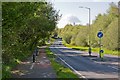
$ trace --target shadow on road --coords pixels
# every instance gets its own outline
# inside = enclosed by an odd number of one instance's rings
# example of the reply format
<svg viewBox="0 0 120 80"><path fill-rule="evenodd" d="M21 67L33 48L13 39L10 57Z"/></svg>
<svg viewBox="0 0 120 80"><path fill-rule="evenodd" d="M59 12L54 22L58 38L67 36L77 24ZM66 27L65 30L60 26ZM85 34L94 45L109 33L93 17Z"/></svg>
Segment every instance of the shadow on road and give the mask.
<svg viewBox="0 0 120 80"><path fill-rule="evenodd" d="M101 78L100 76L109 78L109 77L112 78L118 78L118 59L117 55L116 57L113 57L105 56L104 60L101 60L98 56L98 54L92 54L92 56L88 56L88 53L86 52L81 51L72 49L65 47L62 45L53 45L49 48L51 48L51 51L52 49L54 53L57 53L55 54L63 59L75 69L78 71L79 71L84 74L87 73L89 75L94 76L94 77L99 76L99 78ZM89 77L91 76L87 76Z"/></svg>

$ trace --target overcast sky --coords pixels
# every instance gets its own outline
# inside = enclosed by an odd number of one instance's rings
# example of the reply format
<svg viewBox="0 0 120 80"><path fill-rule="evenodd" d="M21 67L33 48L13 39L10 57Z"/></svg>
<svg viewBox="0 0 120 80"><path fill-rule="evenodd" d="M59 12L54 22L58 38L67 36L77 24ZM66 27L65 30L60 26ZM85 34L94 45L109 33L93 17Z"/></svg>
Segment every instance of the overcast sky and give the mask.
<svg viewBox="0 0 120 80"><path fill-rule="evenodd" d="M81 0L74 0L74 3L73 0L52 0L53 6L57 11L60 10L59 14L62 14L62 16L60 20L59 21L57 26L60 28L63 28L66 24L70 23L74 23L75 22L76 24L80 24L85 25L89 22L88 19L89 15L88 17L88 9L80 8L78 7L80 6L87 7L91 8L91 23L92 25L92 20L95 20L95 18L99 13L104 14L102 13L106 13L109 8L109 4L112 2L116 2L116 5L119 0L105 0L107 1L99 0L85 0L87 1Z"/></svg>

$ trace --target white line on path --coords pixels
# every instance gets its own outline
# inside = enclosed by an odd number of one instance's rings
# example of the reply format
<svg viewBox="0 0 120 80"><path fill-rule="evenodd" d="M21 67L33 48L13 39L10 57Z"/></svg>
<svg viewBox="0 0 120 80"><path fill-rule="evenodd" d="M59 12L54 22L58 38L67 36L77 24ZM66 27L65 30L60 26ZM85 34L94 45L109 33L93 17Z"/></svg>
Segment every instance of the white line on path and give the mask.
<svg viewBox="0 0 120 80"><path fill-rule="evenodd" d="M32 63L31 67L29 68L32 69L33 69L33 68L35 64L36 63Z"/></svg>

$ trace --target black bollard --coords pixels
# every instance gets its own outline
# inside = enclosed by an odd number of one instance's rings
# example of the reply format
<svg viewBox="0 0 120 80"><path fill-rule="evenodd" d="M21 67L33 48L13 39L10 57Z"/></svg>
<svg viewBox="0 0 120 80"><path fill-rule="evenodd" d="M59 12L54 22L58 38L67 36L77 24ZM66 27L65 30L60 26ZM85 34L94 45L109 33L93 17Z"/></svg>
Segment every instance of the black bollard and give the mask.
<svg viewBox="0 0 120 80"><path fill-rule="evenodd" d="M89 46L89 56L91 56L91 48Z"/></svg>
<svg viewBox="0 0 120 80"><path fill-rule="evenodd" d="M33 54L33 62L35 62L35 54Z"/></svg>

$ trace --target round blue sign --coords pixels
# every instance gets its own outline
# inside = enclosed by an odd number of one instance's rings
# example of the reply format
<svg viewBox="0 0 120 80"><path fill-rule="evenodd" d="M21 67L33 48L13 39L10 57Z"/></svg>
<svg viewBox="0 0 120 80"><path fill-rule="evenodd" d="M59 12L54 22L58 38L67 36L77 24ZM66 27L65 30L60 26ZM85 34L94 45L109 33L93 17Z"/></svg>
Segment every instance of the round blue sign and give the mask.
<svg viewBox="0 0 120 80"><path fill-rule="evenodd" d="M103 33L102 32L98 32L97 36L100 38L104 37L103 36Z"/></svg>
<svg viewBox="0 0 120 80"><path fill-rule="evenodd" d="M104 51L102 50L99 51L102 53L104 53Z"/></svg>

